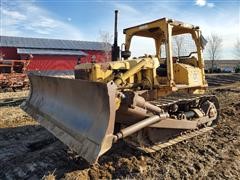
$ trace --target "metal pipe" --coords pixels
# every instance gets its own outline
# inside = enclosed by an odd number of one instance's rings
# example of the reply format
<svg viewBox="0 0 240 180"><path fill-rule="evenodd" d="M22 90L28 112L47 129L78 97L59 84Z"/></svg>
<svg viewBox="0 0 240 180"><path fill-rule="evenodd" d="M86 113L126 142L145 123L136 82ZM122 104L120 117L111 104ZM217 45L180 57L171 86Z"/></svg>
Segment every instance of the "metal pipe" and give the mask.
<svg viewBox="0 0 240 180"><path fill-rule="evenodd" d="M114 81L116 85L121 85L126 80L130 77L132 76L141 70L142 67L146 64L146 60L144 59L142 60L136 65L127 71Z"/></svg>
<svg viewBox="0 0 240 180"><path fill-rule="evenodd" d="M116 134L113 141L115 142L120 139L124 138L142 129L158 122L161 120L166 118L167 116L167 114L162 114L160 115L155 115L138 122L121 130L120 131L120 132Z"/></svg>
<svg viewBox="0 0 240 180"><path fill-rule="evenodd" d="M136 106L143 108L145 108L150 111L152 112L161 113L164 111L160 108L146 101L143 97L136 95L135 94L134 101L136 104Z"/></svg>
<svg viewBox="0 0 240 180"><path fill-rule="evenodd" d="M112 61L117 61L119 58L119 53L120 49L118 45L118 36L117 27L118 21L117 23L118 19L118 10L115 10L115 15L114 30L114 42L112 48Z"/></svg>
<svg viewBox="0 0 240 180"><path fill-rule="evenodd" d="M114 45L118 45L118 41L117 43L118 40L118 36L117 27L118 21L117 23L118 19L118 10L115 10L115 16L114 29Z"/></svg>

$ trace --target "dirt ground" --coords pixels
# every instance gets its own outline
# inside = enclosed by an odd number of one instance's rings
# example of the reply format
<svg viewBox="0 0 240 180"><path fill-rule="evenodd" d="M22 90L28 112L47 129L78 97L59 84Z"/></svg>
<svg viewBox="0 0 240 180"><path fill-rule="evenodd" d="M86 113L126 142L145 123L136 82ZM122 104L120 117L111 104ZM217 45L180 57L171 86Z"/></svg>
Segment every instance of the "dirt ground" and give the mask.
<svg viewBox="0 0 240 180"><path fill-rule="evenodd" d="M39 179L43 178L50 179L92 179L127 178L144 179L148 178L161 179L206 179L210 178L219 179L240 179L240 83L236 84L225 87L216 88L210 91L218 96L220 101L221 109L221 117L219 125L212 131L184 142L171 146L153 154L146 154L129 146L123 141L118 143L113 146L112 150L100 158L99 163L93 166L89 166L84 160L79 157L27 115L18 107L0 107L0 179Z"/></svg>

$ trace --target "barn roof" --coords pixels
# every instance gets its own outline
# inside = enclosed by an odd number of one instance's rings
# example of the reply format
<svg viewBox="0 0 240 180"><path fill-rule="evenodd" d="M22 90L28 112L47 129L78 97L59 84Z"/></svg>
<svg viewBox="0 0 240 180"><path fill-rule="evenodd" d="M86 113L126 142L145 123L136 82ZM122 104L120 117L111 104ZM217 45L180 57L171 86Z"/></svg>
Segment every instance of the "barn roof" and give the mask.
<svg viewBox="0 0 240 180"><path fill-rule="evenodd" d="M17 53L20 54L32 54L37 55L35 54L40 55L71 55L86 56L87 54L82 51L78 50L65 50L49 49L38 49L28 48L30 49L26 48L17 48Z"/></svg>
<svg viewBox="0 0 240 180"><path fill-rule="evenodd" d="M69 50L97 50L104 51L106 47L106 44L102 42L81 41L73 40L50 39L40 38L17 37L8 36L0 36L0 47L8 47L27 48L31 48L46 49L50 49ZM111 46L109 43L109 47Z"/></svg>

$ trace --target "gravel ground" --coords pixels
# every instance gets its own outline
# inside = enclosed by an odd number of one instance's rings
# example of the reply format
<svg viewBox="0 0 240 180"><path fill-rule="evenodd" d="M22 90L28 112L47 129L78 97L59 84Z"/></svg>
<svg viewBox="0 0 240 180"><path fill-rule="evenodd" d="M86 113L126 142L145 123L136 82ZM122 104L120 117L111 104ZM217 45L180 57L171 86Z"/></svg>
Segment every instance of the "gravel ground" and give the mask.
<svg viewBox="0 0 240 180"><path fill-rule="evenodd" d="M18 107L0 107L0 114L0 179L38 179L42 178L49 179L78 179L129 178L144 179L148 178L163 179L206 179L210 178L219 179L240 179L240 86L240 82L234 85L226 87L222 87L212 90L212 93L216 94L219 99L221 107L221 117L219 125L212 131L178 144L171 146L153 154L146 154L129 146L123 141L115 144L111 150L99 159L99 163L90 167L84 160L79 157L27 115ZM3 97L1 93L0 98Z"/></svg>

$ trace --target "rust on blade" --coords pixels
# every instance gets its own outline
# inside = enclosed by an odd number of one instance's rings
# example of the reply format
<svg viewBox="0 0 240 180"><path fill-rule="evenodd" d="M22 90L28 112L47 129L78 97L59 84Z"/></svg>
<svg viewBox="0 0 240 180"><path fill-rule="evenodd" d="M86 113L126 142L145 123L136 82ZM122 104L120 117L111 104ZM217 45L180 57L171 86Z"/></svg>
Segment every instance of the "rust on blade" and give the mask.
<svg viewBox="0 0 240 180"><path fill-rule="evenodd" d="M91 82L82 80L66 79L62 78L41 76L30 74L29 75L31 86L31 92L26 102L22 104L22 108L42 125L52 133L59 139L84 158L91 164L97 161L98 157L110 149L112 145L114 128L116 107L115 106L116 86L112 81L106 84L98 82Z"/></svg>

